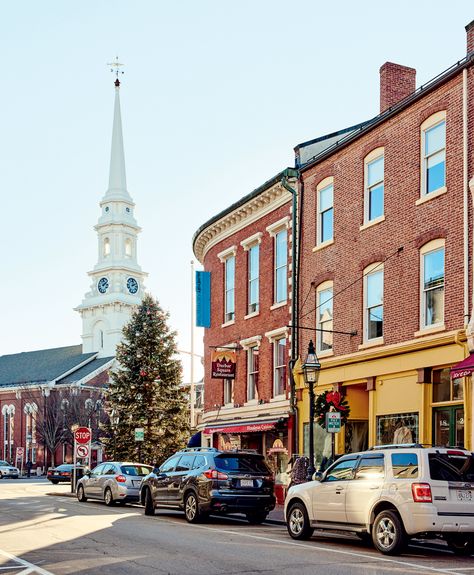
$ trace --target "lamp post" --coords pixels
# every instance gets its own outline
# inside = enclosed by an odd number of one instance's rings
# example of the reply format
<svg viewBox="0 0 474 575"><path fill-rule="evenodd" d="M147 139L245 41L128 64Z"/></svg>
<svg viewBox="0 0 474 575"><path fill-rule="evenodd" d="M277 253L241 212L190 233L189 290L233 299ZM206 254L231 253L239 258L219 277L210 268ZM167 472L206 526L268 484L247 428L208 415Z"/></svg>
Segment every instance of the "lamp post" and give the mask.
<svg viewBox="0 0 474 575"><path fill-rule="evenodd" d="M321 366L316 354L313 342L311 339L308 346L308 353L305 361L302 367L305 383L309 388L309 457L308 480L311 480L315 471L314 460L314 418L315 398L314 387L318 382Z"/></svg>
<svg viewBox="0 0 474 575"><path fill-rule="evenodd" d="M117 429L119 422L119 416L116 410L112 409L110 416L110 419L113 430L114 437L114 441L113 458L115 461L116 457L116 439Z"/></svg>

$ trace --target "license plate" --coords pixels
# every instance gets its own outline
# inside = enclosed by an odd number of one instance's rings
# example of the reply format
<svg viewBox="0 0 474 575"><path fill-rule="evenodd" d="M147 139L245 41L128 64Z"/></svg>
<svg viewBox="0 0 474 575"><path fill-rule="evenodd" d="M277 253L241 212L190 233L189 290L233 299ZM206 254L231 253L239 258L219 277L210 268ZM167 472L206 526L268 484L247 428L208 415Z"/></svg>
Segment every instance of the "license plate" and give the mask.
<svg viewBox="0 0 474 575"><path fill-rule="evenodd" d="M473 499L471 490L458 490L456 491L457 495L457 500L460 501L472 501Z"/></svg>
<svg viewBox="0 0 474 575"><path fill-rule="evenodd" d="M245 479L241 479L240 482L240 486L243 487L253 487L254 485L254 484L253 480Z"/></svg>
<svg viewBox="0 0 474 575"><path fill-rule="evenodd" d="M138 487L140 485L141 481L142 480L132 480L132 483L134 487Z"/></svg>

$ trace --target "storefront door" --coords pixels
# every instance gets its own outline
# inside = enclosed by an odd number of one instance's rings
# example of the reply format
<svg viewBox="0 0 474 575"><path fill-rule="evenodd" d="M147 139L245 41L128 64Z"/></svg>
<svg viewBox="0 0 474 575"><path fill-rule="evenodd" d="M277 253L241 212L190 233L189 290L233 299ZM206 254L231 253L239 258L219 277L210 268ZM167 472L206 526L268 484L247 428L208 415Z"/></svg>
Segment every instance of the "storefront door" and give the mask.
<svg viewBox="0 0 474 575"><path fill-rule="evenodd" d="M433 441L434 445L443 446L441 445L452 446L464 446L464 409L462 404L453 406L441 407L433 409Z"/></svg>

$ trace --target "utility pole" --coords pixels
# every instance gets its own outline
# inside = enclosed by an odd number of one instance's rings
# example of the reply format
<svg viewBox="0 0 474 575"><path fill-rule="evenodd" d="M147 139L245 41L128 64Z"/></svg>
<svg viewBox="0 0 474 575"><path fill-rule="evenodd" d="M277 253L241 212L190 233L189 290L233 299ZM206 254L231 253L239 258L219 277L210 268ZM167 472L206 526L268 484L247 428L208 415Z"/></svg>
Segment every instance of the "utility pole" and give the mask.
<svg viewBox="0 0 474 575"><path fill-rule="evenodd" d="M195 273L194 268L194 260L191 260L191 331L190 354L190 372L191 370L190 379L190 426L192 430L195 426L195 406L196 398L194 380L194 317L195 313L194 306L194 277Z"/></svg>

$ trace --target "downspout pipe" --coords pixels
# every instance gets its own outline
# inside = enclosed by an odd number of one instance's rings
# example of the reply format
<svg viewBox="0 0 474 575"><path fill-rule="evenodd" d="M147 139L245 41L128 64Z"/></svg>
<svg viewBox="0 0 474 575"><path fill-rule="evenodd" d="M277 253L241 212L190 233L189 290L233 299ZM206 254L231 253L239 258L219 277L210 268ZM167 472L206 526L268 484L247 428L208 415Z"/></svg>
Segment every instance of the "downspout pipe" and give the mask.
<svg viewBox="0 0 474 575"><path fill-rule="evenodd" d="M298 330L293 326L298 325L298 276L297 272L299 259L298 240L298 190L289 185L289 179L298 181L299 177L299 171L293 168L288 168L284 170L281 180L282 187L292 194L292 248L291 291L292 295L291 308L291 357L289 363L290 395L290 411L293 416L292 423L293 421L292 436L293 438L292 453L296 453L298 444L297 437L298 423L297 419L296 398L295 383L293 373L293 369L298 357Z"/></svg>

